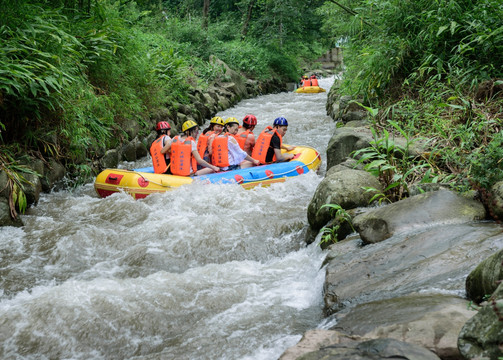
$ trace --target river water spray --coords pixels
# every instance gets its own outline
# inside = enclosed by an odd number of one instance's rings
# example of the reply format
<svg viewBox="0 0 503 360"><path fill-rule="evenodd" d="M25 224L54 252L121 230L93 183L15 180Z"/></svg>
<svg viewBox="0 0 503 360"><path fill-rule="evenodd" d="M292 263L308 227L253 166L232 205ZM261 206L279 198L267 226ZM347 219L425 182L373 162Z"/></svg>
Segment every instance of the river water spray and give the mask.
<svg viewBox="0 0 503 360"><path fill-rule="evenodd" d="M23 228L0 227L0 359L277 359L285 349L297 343L305 331L322 323L323 253L317 244L305 245L304 234L307 224L306 208L325 170L327 144L336 125L325 112L326 94L296 94L291 92L263 96L244 101L216 115L241 119L247 114L255 114L258 119L257 133L279 116L285 116L290 124L284 142L289 144L309 145L321 152L323 163L319 174L311 173L265 187L246 190L237 185L194 184L136 201L129 195L118 193L104 199L97 198L91 183L73 191L62 191L42 195L38 204L23 215ZM334 78L320 79L320 86L329 90ZM148 167L150 160L144 159L126 167Z"/></svg>

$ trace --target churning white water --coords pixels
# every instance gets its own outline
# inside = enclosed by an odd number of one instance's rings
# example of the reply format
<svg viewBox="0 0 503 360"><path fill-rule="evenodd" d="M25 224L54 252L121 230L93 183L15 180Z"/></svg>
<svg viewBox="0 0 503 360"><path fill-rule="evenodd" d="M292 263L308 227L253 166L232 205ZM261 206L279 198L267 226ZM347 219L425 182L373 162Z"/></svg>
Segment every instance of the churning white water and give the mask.
<svg viewBox="0 0 503 360"><path fill-rule="evenodd" d="M191 185L136 201L127 194L116 194L104 199L97 198L91 183L72 192L64 191L43 195L37 206L30 208L23 218L24 228L0 227L0 359L277 359L286 348L297 343L304 331L317 326L322 320L323 253L316 244L305 246L304 234L307 224L306 209L321 177L313 172L271 186L245 190L237 185ZM325 150L335 125L325 112L326 94L296 94L291 92L264 96L244 101L218 115L224 117L234 116L240 120L248 113L256 114L258 121L257 132L280 116L286 117L290 125L284 141L289 144L309 145L319 150L325 163ZM334 79L322 79L319 84L328 90ZM138 167L148 165L149 159L131 165Z"/></svg>

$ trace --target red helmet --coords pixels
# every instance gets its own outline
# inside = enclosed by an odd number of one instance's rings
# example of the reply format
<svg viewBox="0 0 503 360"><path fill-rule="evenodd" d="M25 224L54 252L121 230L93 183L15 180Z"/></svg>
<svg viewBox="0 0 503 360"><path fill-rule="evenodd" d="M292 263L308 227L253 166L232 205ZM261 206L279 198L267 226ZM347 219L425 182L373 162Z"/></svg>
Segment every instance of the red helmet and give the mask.
<svg viewBox="0 0 503 360"><path fill-rule="evenodd" d="M257 118L253 115L246 115L243 120L243 123L249 125L249 126L253 126L257 125Z"/></svg>
<svg viewBox="0 0 503 360"><path fill-rule="evenodd" d="M170 130L171 128L170 124L166 121L160 121L162 122L158 122L156 127L156 131L163 130Z"/></svg>

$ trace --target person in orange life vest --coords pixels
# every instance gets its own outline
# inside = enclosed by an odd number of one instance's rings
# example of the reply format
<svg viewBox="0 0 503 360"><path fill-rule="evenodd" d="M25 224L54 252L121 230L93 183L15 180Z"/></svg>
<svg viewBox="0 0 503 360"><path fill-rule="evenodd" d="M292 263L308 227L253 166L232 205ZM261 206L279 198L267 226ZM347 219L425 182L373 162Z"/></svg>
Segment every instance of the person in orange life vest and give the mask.
<svg viewBox="0 0 503 360"><path fill-rule="evenodd" d="M303 76L302 85L304 87L311 86L311 82L307 76L305 75Z"/></svg>
<svg viewBox="0 0 503 360"><path fill-rule="evenodd" d="M171 128L170 124L166 121L157 122L156 129L158 136L156 140L154 140L150 147L150 152L152 159L154 168L154 172L162 174L166 173L169 174L170 172L170 154L169 149L171 142Z"/></svg>
<svg viewBox="0 0 503 360"><path fill-rule="evenodd" d="M197 144L197 148L200 155L205 161L210 162L211 155L210 154L210 144L215 136L221 133L224 127L224 120L220 117L214 117L210 120L210 124L203 132L199 137Z"/></svg>
<svg viewBox="0 0 503 360"><path fill-rule="evenodd" d="M175 175L187 176L208 174L214 172L218 172L220 168L209 163L201 158L197 149L197 145L195 139L197 137L199 129L197 124L192 120L188 120L182 124L182 131L183 133L173 138L170 146L171 152L171 172ZM197 164L204 166L201 170L197 170Z"/></svg>
<svg viewBox="0 0 503 360"><path fill-rule="evenodd" d="M212 162L213 164L221 167L221 169L227 171L250 167L254 165L260 165L259 161L254 159L243 150L240 147L237 141L234 137L237 133L239 126L238 120L235 118L228 118L225 123L224 134L217 135L213 141Z"/></svg>
<svg viewBox="0 0 503 360"><path fill-rule="evenodd" d="M273 127L267 126L261 133L257 139L252 155L252 157L259 160L261 164L265 164L275 162L280 162L287 161L293 158L294 154L282 153L280 149L284 149L288 151L295 149L295 147L286 145L282 143L282 138L286 133L288 126L287 118L279 117L273 121Z"/></svg>
<svg viewBox="0 0 503 360"><path fill-rule="evenodd" d="M318 81L316 75L313 74L313 76L312 74L310 78L311 82L311 86L319 86Z"/></svg>
<svg viewBox="0 0 503 360"><path fill-rule="evenodd" d="M243 124L239 127L235 137L239 145L247 154L251 156L255 142L255 137L253 133L254 129L257 124L257 118L253 115L246 115L243 119Z"/></svg>

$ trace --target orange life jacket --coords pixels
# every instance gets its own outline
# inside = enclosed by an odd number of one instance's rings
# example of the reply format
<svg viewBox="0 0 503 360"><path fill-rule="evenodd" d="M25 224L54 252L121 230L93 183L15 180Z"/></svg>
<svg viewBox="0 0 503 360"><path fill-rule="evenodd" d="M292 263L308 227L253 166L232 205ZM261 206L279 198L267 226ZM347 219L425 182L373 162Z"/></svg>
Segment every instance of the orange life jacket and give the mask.
<svg viewBox="0 0 503 360"><path fill-rule="evenodd" d="M161 151L162 150L164 141L162 140L168 135L163 135L156 139L152 144L150 148L150 153L152 158L154 170L155 173L162 174L166 173L169 167L168 163L167 163L165 154L162 154Z"/></svg>
<svg viewBox="0 0 503 360"><path fill-rule="evenodd" d="M245 131L234 136L240 147L240 148L244 150L247 139L250 134L253 135L253 132L249 130L245 130Z"/></svg>
<svg viewBox="0 0 503 360"><path fill-rule="evenodd" d="M201 157L202 158L204 158L208 145L209 137L215 132L213 131L209 131L205 134L201 134L198 139L197 145L197 149L199 154Z"/></svg>
<svg viewBox="0 0 503 360"><path fill-rule="evenodd" d="M188 137L184 140L181 139L179 135L172 139L171 150L171 171L173 175L188 176L191 174L191 167L193 172L197 171L197 162L192 153L192 148L191 141L195 141L193 137Z"/></svg>
<svg viewBox="0 0 503 360"><path fill-rule="evenodd" d="M280 140L280 147L282 143L282 138L275 128L268 126L260 133L255 144L251 157L260 161L261 164L267 164L266 159L268 150L270 147L271 141L274 134L277 134ZM276 157L277 156L273 155L272 163L276 161Z"/></svg>
<svg viewBox="0 0 503 360"><path fill-rule="evenodd" d="M311 86L311 80L308 79L304 79L303 82L302 86L304 87Z"/></svg>
<svg viewBox="0 0 503 360"><path fill-rule="evenodd" d="M311 86L319 86L318 81L316 78L312 78L311 81Z"/></svg>
<svg viewBox="0 0 503 360"><path fill-rule="evenodd" d="M211 161L213 165L220 167L225 167L229 166L228 147L228 134L223 135L219 135L215 137L212 143L212 153L211 157L212 161Z"/></svg>

